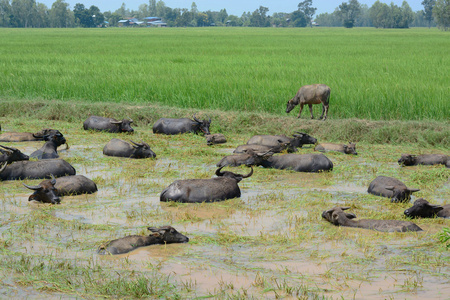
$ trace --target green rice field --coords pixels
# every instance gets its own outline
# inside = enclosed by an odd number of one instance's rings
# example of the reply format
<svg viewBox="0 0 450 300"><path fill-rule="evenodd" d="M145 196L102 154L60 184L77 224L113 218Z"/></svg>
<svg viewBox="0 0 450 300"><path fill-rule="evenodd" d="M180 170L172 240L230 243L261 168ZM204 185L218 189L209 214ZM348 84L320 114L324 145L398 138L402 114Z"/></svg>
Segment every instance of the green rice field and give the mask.
<svg viewBox="0 0 450 300"><path fill-rule="evenodd" d="M0 33L0 99L15 99L71 100L89 102L154 103L185 108L251 111L284 114L286 103L303 84L323 83L331 86L330 118L354 118L378 120L450 120L450 55L450 33L432 29L382 30L371 28L355 28L350 30L342 28L147 28L138 29L118 28L94 29L1 29ZM309 112L303 112L303 118L309 117Z"/></svg>

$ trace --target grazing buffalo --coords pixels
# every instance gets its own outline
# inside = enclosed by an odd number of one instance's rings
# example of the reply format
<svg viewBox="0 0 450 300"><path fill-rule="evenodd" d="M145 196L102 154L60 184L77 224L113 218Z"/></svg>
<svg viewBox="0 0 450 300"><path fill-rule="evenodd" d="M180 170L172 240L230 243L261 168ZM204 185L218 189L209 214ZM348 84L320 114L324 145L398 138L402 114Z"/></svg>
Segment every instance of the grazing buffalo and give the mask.
<svg viewBox="0 0 450 300"><path fill-rule="evenodd" d="M249 148L246 152L227 156L221 159L219 163L217 163L217 167L233 166L234 167L242 165L248 165L246 166L254 165L258 165L262 164L263 160L272 155L273 153L269 150L264 153L258 153L250 149Z"/></svg>
<svg viewBox="0 0 450 300"><path fill-rule="evenodd" d="M420 227L413 223L409 221L391 220L376 220L372 219L352 220L352 219L356 218L356 215L352 213L343 212L351 207L335 207L322 213L322 217L334 225L340 226L369 229L378 231L387 232L398 232L423 231Z"/></svg>
<svg viewBox="0 0 450 300"><path fill-rule="evenodd" d="M98 253L102 255L109 254L114 255L127 253L138 248L156 244L184 243L188 243L189 238L180 233L174 228L170 226L164 226L159 228L153 227L146 228L152 232L149 236L145 236L133 235L111 241L103 245L98 248Z"/></svg>
<svg viewBox="0 0 450 300"><path fill-rule="evenodd" d="M320 117L320 119L326 120L329 106L329 100L331 89L327 85L321 84L316 84L312 85L306 85L301 87L297 93L287 104L286 113L289 113L296 105L300 105L300 110L298 116L300 118L303 107L306 104L308 104L310 111L311 115L311 119L314 119L312 108L312 104L318 104L322 103L322 114Z"/></svg>
<svg viewBox="0 0 450 300"><path fill-rule="evenodd" d="M301 172L310 172L331 171L333 168L333 163L323 154L312 153L310 154L287 154L276 156L272 156L265 159L259 164L265 168L286 169Z"/></svg>
<svg viewBox="0 0 450 300"><path fill-rule="evenodd" d="M161 192L160 201L174 201L188 203L194 203L207 202L222 201L228 199L236 198L241 196L241 192L238 184L242 179L250 177L253 173L253 169L252 166L249 174L245 175L236 174L228 171L221 172L222 167L221 167L215 171L218 177L210 179L198 179L178 180L174 182Z"/></svg>
<svg viewBox="0 0 450 300"><path fill-rule="evenodd" d="M196 133L202 132L206 135L210 134L209 128L211 123L211 119L207 120L200 120L196 118L195 113L193 116L193 120L186 118L177 119L169 118L159 118L153 126L153 133L159 133L169 135L173 135L191 132Z"/></svg>
<svg viewBox="0 0 450 300"><path fill-rule="evenodd" d="M211 145L218 144L226 143L227 141L224 135L219 133L215 133L217 134L209 134L205 135L206 139L207 145Z"/></svg>
<svg viewBox="0 0 450 300"><path fill-rule="evenodd" d="M124 157L137 159L150 158L155 158L156 154L150 149L150 146L142 141L138 143L131 141L132 145L123 140L114 138L109 141L104 147L103 150L104 155L120 157Z"/></svg>
<svg viewBox="0 0 450 300"><path fill-rule="evenodd" d="M411 189L407 188L405 184L399 180L391 177L383 176L378 176L369 184L368 193L375 195L384 197L391 198L391 202L395 203L398 202L406 202L410 201L411 194L415 192L420 191L419 189Z"/></svg>
<svg viewBox="0 0 450 300"><path fill-rule="evenodd" d="M60 204L60 197L68 195L90 194L97 192L97 187L95 183L90 179L82 175L75 175L73 176L66 176L55 179L52 175L52 180L48 179L43 181L35 186L31 186L24 184L23 185L29 189L34 190L34 193L29 197L29 201L36 201L45 203Z"/></svg>
<svg viewBox="0 0 450 300"><path fill-rule="evenodd" d="M83 126L84 130L90 130L104 131L112 133L122 133L124 132L133 133L134 129L131 127L131 123L133 123L133 120L124 119L120 121L113 118L108 118L97 116L91 116L83 122Z"/></svg>
<svg viewBox="0 0 450 300"><path fill-rule="evenodd" d="M306 144L313 144L317 143L317 139L305 133L299 132L293 135L293 139L284 135L256 135L250 138L247 143L249 145L254 145L254 144L267 146L270 147L278 147L283 144L288 143L287 150L289 152L295 152L297 151L296 147L301 147Z"/></svg>
<svg viewBox="0 0 450 300"><path fill-rule="evenodd" d="M450 157L449 155L437 154L426 154L420 155L402 154L400 159L398 161L399 165L403 166L426 165L431 165L442 164L446 166L448 168L450 168Z"/></svg>
<svg viewBox="0 0 450 300"><path fill-rule="evenodd" d="M427 218L441 217L442 218L450 218L450 204L444 205L443 206L430 204L428 201L422 198L418 198L414 203L413 206L405 210L404 213L407 217L416 218L416 217Z"/></svg>
<svg viewBox="0 0 450 300"><path fill-rule="evenodd" d="M11 147L7 147L2 145L0 145L3 149L0 149L0 163L7 162L7 164L9 164L15 161L29 160L29 156L24 154L19 150L15 148Z"/></svg>
<svg viewBox="0 0 450 300"><path fill-rule="evenodd" d="M57 133L61 134L58 130L52 129L44 129L39 132L35 133L21 132L7 132L0 135L0 142L14 142L35 141L40 141L45 140L45 138Z"/></svg>
<svg viewBox="0 0 450 300"><path fill-rule="evenodd" d="M315 146L314 150L317 151L324 152L333 151L340 152L346 154L348 154L357 155L356 148L356 144L354 143L349 143L348 145L342 144L324 143L322 143Z"/></svg>
<svg viewBox="0 0 450 300"><path fill-rule="evenodd" d="M249 150L260 153L270 152L275 153L279 153L285 150L286 150L289 145L289 143L280 143L277 147L272 147L261 145L252 144L248 145L248 144L238 146L238 147L232 152L236 154L245 153Z"/></svg>
<svg viewBox="0 0 450 300"><path fill-rule="evenodd" d="M66 140L62 134L61 133L57 133L50 136L46 136L43 138L47 141L46 142L43 147L37 150L30 154L30 157L38 159L51 159L58 158L59 156L57 152L57 148L61 145L66 144Z"/></svg>
<svg viewBox="0 0 450 300"><path fill-rule="evenodd" d="M8 165L5 162L3 166L0 166L0 181L9 180L21 180L26 178L33 179L38 179L51 178L51 174L57 177L72 175L76 174L74 167L67 162L61 159L53 159L49 160L29 161L20 161L14 162Z"/></svg>

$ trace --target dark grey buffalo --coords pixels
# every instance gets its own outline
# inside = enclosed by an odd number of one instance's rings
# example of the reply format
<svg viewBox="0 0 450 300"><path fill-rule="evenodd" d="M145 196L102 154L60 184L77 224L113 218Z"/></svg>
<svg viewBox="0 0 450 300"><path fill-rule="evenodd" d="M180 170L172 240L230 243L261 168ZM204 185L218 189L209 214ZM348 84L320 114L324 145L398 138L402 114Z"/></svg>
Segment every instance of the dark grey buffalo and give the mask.
<svg viewBox="0 0 450 300"><path fill-rule="evenodd" d="M59 177L71 175L75 175L76 173L74 167L67 162L61 159L48 159L50 160L27 161L20 161L14 162L8 165L5 162L3 166L0 166L0 180L21 180L26 178L33 179L38 179L51 178L52 175Z"/></svg>
<svg viewBox="0 0 450 300"><path fill-rule="evenodd" d="M62 134L61 133L57 133L50 136L45 136L44 138L46 141L43 147L37 150L30 154L30 157L38 159L51 159L58 158L59 156L57 152L57 148L61 145L66 144L66 140Z"/></svg>
<svg viewBox="0 0 450 300"><path fill-rule="evenodd" d="M395 203L396 202L406 202L410 201L411 194L415 192L420 191L419 189L413 189L407 188L405 184L399 180L395 178L384 176L378 176L369 184L368 193L375 195L384 197L391 198L391 202Z"/></svg>
<svg viewBox="0 0 450 300"><path fill-rule="evenodd" d="M35 141L40 141L45 140L44 137L53 135L58 133L61 134L58 130L47 128L35 133L23 132L6 132L0 135L0 142L14 142Z"/></svg>
<svg viewBox="0 0 450 300"><path fill-rule="evenodd" d="M29 156L23 153L19 150L15 148L6 146L0 145L3 149L0 149L0 163L6 162L9 164L15 161L29 160Z"/></svg>
<svg viewBox="0 0 450 300"><path fill-rule="evenodd" d="M97 116L91 116L86 120L84 121L83 126L84 130L90 130L104 131L112 133L121 133L125 132L129 133L133 133L134 129L131 127L131 123L133 123L133 120L124 119L119 121L113 118L108 118Z"/></svg>
<svg viewBox="0 0 450 300"><path fill-rule="evenodd" d="M256 135L252 137L248 140L247 144L251 145L252 144L262 145L270 147L278 147L282 144L288 144L287 149L288 152L294 152L298 151L296 147L301 147L306 144L313 144L317 143L317 139L305 133L300 132L296 132L293 136L293 138L288 137L284 135Z"/></svg>
<svg viewBox="0 0 450 300"><path fill-rule="evenodd" d="M272 156L267 158L262 161L260 165L266 168L285 169L291 170L299 172L310 172L331 171L333 168L333 164L329 158L322 154L314 153L308 154L287 154L276 156Z"/></svg>
<svg viewBox="0 0 450 300"><path fill-rule="evenodd" d="M188 243L189 238L184 235L180 233L174 228L170 226L164 226L159 228L153 227L146 228L152 232L149 236L132 235L124 237L119 239L113 240L103 245L98 248L98 253L102 255L108 254L113 255L122 254L127 253L138 248L156 244L184 243Z"/></svg>
<svg viewBox="0 0 450 300"><path fill-rule="evenodd" d="M221 167L215 171L218 177L209 179L198 179L178 180L174 182L161 192L160 201L171 201L191 203L222 201L228 199L236 198L241 196L241 192L238 184L242 179L250 177L253 173L253 167L248 175L243 175L237 174L227 171L221 172L222 167Z"/></svg>
<svg viewBox="0 0 450 300"><path fill-rule="evenodd" d="M316 145L314 149L315 151L326 152L333 151L340 152L345 154L349 154L356 155L358 154L356 150L356 144L354 143L349 143L348 145L342 144L324 143L323 143Z"/></svg>
<svg viewBox="0 0 450 300"><path fill-rule="evenodd" d="M219 133L215 133L217 134L207 134L205 135L206 139L207 145L211 145L218 144L226 143L227 141L224 135Z"/></svg>
<svg viewBox="0 0 450 300"><path fill-rule="evenodd" d="M29 201L36 201L46 203L59 204L61 200L60 197L70 195L90 194L97 192L97 187L95 183L90 179L82 175L75 175L73 176L68 176L60 177L56 179L52 176L52 179L48 179L43 181L36 186L32 186L24 184L23 185L28 188L35 191L29 198Z"/></svg>
<svg viewBox="0 0 450 300"><path fill-rule="evenodd" d="M217 163L217 167L234 166L234 167L242 165L248 165L246 166L254 165L258 165L262 164L263 160L272 155L273 153L269 150L264 153L259 153L249 149L244 152L245 153L240 153L227 156L223 158Z"/></svg>
<svg viewBox="0 0 450 300"><path fill-rule="evenodd" d="M331 90L327 85L323 84L315 84L313 85L308 85L302 86L293 98L289 100L287 104L286 113L289 113L296 105L300 105L300 110L298 116L300 118L303 107L306 103L308 105L311 115L311 119L314 119L312 108L312 104L322 104L322 114L320 117L320 119L326 120L329 106L329 101Z"/></svg>
<svg viewBox="0 0 450 300"><path fill-rule="evenodd" d="M260 153L270 152L275 153L279 153L288 149L289 143L281 143L277 146L273 147L263 145L251 144L247 144L238 146L238 147L232 152L237 154L241 153L245 153L249 150Z"/></svg>
<svg viewBox="0 0 450 300"><path fill-rule="evenodd" d="M138 159L149 158L155 158L156 154L150 149L150 146L142 141L138 143L131 141L130 140L131 144L123 140L114 138L109 141L103 148L103 154L109 156L123 157L130 158Z"/></svg>
<svg viewBox="0 0 450 300"><path fill-rule="evenodd" d="M335 207L322 213L322 217L334 225L340 226L369 229L378 231L387 232L410 232L423 231L420 227L413 223L409 221L391 220L379 220L369 219L353 220L357 216L352 213L343 212L351 207Z"/></svg>
<svg viewBox="0 0 450 300"><path fill-rule="evenodd" d="M193 120L186 118L177 119L171 118L161 118L154 123L153 128L153 133L157 133L169 135L173 135L191 132L196 133L202 132L206 135L210 134L209 128L211 123L211 119L205 120L201 120L197 119L195 115L193 115Z"/></svg>
<svg viewBox="0 0 450 300"><path fill-rule="evenodd" d="M405 210L404 213L407 217L415 218L419 217L424 218L432 218L437 217L446 218L450 218L450 204L442 205L436 205L430 204L426 199L420 198L414 202L413 206Z"/></svg>
<svg viewBox="0 0 450 300"><path fill-rule="evenodd" d="M402 154L400 159L398 161L399 165L403 166L426 165L435 165L440 164L444 165L448 168L450 168L450 157L449 155L437 154L424 154L420 155Z"/></svg>

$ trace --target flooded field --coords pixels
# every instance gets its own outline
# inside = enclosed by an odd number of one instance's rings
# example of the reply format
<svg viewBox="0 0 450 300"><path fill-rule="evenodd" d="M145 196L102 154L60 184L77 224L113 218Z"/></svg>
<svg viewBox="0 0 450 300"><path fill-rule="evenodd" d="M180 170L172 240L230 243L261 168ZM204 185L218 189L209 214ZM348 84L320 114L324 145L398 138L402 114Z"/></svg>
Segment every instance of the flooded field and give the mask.
<svg viewBox="0 0 450 300"><path fill-rule="evenodd" d="M57 121L36 123L36 131L49 126L59 129L68 140L69 150L62 146L59 151L60 157L73 165L79 175L84 175L96 182L99 191L95 194L63 197L60 206L27 201L32 192L21 184L36 185L42 180L2 181L0 191L0 242L2 258L0 264L0 298L92 298L111 297L126 298L159 297L174 299L199 297L253 299L450 299L450 252L437 238L444 228L450 226L450 219L413 219L423 232L391 233L335 226L321 218L322 212L335 206L349 206L358 219L390 219L405 220L403 212L416 199L422 197L435 204L450 204L450 170L443 166L400 167L396 162L402 153L449 153L441 149L418 149L414 146L357 144L358 157L336 153L326 153L334 165L333 171L325 173L302 173L256 167L252 176L239 182L242 198L213 203L187 204L159 201L159 193L176 179L209 178L214 176L216 162L250 137L245 135L228 136L228 144L207 146L204 137L192 134L173 136L153 135L150 126L135 127L135 135L125 135L83 131L81 126ZM146 227L171 225L190 239L189 243L147 246L123 255L98 255L96 249L107 241L134 234L148 234ZM409 187L422 189L414 194L410 203L390 203L389 199L367 194L368 183L379 175L393 176L403 181ZM157 155L156 159L136 160L103 156L102 147L112 138L147 142ZM18 148L27 155L41 147L42 142L1 143ZM21 123L8 127L2 123L3 131L22 131ZM248 167L226 168L237 173L248 174ZM299 153L311 153L314 149L306 145Z"/></svg>

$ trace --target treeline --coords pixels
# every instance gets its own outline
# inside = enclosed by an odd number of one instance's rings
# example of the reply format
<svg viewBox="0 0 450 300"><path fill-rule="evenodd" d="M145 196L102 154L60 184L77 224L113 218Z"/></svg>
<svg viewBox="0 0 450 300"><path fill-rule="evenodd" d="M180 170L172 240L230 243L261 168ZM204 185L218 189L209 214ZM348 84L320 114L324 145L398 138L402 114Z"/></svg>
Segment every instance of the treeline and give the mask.
<svg viewBox="0 0 450 300"><path fill-rule="evenodd" d="M138 10L128 10L124 4L114 12L108 11L102 12L94 5L88 8L78 2L71 11L68 3L63 0L56 0L49 9L46 5L32 0L0 0L0 27L57 27L94 27L117 26L119 20L130 18L142 19L151 16L162 18L168 26L184 27L213 26L284 27L302 27L315 25L326 26L344 26L350 28L356 26L369 26L387 28L407 28L411 26L436 26L436 23L445 29L449 26L448 15L444 13L450 9L448 0L423 0L424 10L413 12L406 0L400 7L392 3L390 5L376 1L370 8L366 5L362 5L356 0L345 1L332 13L322 13L313 19L316 9L312 5L312 0L306 0L298 4L298 9L289 13L278 12L268 16L269 7L261 6L253 12L244 12L241 16L229 15L225 9L218 11L199 11L194 1L190 9L184 8L170 8L161 0L152 0L139 6ZM444 10L443 18L432 10Z"/></svg>

